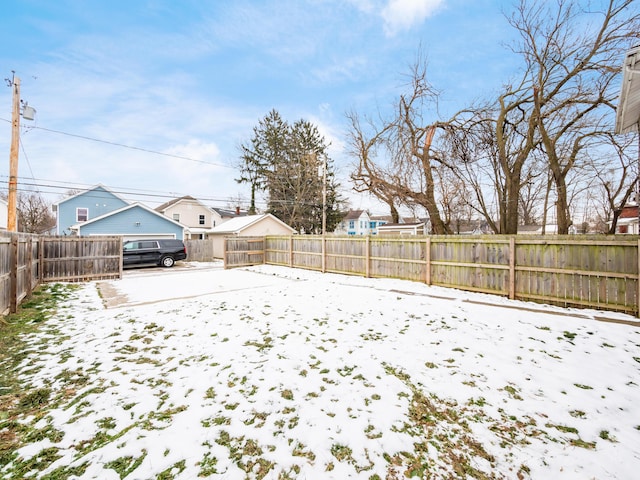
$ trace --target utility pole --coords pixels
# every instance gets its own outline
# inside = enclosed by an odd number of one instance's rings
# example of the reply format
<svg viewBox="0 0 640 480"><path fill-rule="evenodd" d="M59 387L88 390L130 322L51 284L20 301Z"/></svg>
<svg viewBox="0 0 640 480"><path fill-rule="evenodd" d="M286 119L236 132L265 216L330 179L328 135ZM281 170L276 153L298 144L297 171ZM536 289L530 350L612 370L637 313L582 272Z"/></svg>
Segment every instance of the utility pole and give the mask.
<svg viewBox="0 0 640 480"><path fill-rule="evenodd" d="M21 103L20 94L20 78L15 76L15 72L11 72L13 73L12 79L5 79L8 86L12 87L13 92L12 101L12 130L10 150L10 167L8 187L8 208L7 231L12 232L17 232L17 191L18 169L19 144L20 134L20 107ZM22 114L25 119L30 120L34 120L35 110L32 106L31 108L26 101L23 106L23 110Z"/></svg>
<svg viewBox="0 0 640 480"><path fill-rule="evenodd" d="M17 232L17 189L18 167L19 139L20 115L20 79L14 75L10 85L13 89L12 120L12 131L10 151L10 167L8 187L8 215L7 230L10 232Z"/></svg>
<svg viewBox="0 0 640 480"><path fill-rule="evenodd" d="M326 228L327 206L327 159L326 155L323 156L322 173L322 233L323 237L326 233Z"/></svg>

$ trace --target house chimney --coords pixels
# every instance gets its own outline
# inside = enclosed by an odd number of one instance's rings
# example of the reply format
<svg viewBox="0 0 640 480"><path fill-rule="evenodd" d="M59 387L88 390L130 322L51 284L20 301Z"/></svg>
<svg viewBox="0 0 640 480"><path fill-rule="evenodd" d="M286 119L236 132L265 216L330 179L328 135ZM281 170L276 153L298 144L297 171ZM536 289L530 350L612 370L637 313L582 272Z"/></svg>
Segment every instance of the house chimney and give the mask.
<svg viewBox="0 0 640 480"><path fill-rule="evenodd" d="M240 206L236 206L236 215L240 215Z"/></svg>

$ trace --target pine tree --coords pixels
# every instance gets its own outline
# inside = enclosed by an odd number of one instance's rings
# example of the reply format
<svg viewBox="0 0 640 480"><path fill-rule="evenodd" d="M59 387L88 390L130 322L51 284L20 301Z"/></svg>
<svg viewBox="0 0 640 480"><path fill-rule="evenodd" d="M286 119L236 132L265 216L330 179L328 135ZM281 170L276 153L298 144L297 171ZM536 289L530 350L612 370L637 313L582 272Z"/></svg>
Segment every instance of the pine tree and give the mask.
<svg viewBox="0 0 640 480"><path fill-rule="evenodd" d="M323 204L323 179L326 183L327 231L332 230L339 220L338 206L341 201L338 195L332 161L327 154L328 146L315 125L305 120L300 120L291 125L282 119L277 111L271 110L253 130L253 139L241 146L242 161L241 176L237 181L251 183L252 193L252 209L255 209L255 190L266 190L269 212L302 233L320 233L322 228ZM326 168L326 176L322 175L322 168Z"/></svg>

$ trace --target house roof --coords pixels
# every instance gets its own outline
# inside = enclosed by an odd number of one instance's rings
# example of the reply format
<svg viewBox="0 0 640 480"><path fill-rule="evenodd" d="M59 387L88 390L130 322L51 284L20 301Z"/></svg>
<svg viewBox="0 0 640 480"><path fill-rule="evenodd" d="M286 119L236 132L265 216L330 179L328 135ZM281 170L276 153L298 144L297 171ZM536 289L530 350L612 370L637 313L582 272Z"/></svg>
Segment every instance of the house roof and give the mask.
<svg viewBox="0 0 640 480"><path fill-rule="evenodd" d="M159 212L163 212L171 206L181 202L184 201L194 201L200 203L196 198L186 195L188 196L184 196L174 199L168 201L155 208L155 210Z"/></svg>
<svg viewBox="0 0 640 480"><path fill-rule="evenodd" d="M164 220L172 223L184 229L184 225L181 224L142 204L136 202L116 210L107 213L84 222L78 223L70 227L71 229L76 230L81 227L85 226L109 217L116 215L121 212L134 208L141 208L156 216L160 217Z"/></svg>
<svg viewBox="0 0 640 480"><path fill-rule="evenodd" d="M625 58L623 66L623 78L619 100L616 113L616 118L615 133L626 133L638 131L640 122L640 44L627 52Z"/></svg>
<svg viewBox="0 0 640 480"><path fill-rule="evenodd" d="M108 188L102 184L97 184L92 187L84 190L54 203L53 205L59 205L76 197L81 196L96 189L100 188L126 203L129 204L130 202L119 195L115 193Z"/></svg>
<svg viewBox="0 0 640 480"><path fill-rule="evenodd" d="M211 210L214 211L224 218L226 217L230 218L234 218L240 216L247 216L247 212L242 211L238 213L237 211L233 210L219 208L215 207L211 207Z"/></svg>
<svg viewBox="0 0 640 480"><path fill-rule="evenodd" d="M370 218L373 221L384 221L388 223L391 223L393 219L394 218L390 215L371 215Z"/></svg>
<svg viewBox="0 0 640 480"><path fill-rule="evenodd" d="M294 233L296 229L294 229L271 214L262 214L260 215L249 215L237 217L227 221L216 227L211 230L211 233L219 234L224 233L237 233L267 218L271 218L285 227Z"/></svg>
<svg viewBox="0 0 640 480"><path fill-rule="evenodd" d="M344 220L354 220L360 218L360 217L364 212L364 210L349 210L344 218Z"/></svg>
<svg viewBox="0 0 640 480"><path fill-rule="evenodd" d="M410 223L389 223L382 225L377 228L382 229L404 229L402 228L410 229L414 227L418 227L423 226L426 224L423 222L412 222Z"/></svg>

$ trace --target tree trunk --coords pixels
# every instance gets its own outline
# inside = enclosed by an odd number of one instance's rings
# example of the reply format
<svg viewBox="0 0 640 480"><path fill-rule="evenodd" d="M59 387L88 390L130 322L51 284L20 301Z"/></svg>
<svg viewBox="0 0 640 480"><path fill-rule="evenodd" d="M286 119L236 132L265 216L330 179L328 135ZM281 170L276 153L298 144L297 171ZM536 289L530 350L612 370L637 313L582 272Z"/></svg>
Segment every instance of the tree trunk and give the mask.
<svg viewBox="0 0 640 480"><path fill-rule="evenodd" d="M569 233L569 227L571 223L568 207L567 196L567 188L564 176L555 177L554 175L557 194L556 214L557 222L557 234L565 235Z"/></svg>
<svg viewBox="0 0 640 480"><path fill-rule="evenodd" d="M424 194L424 201L422 205L428 212L434 234L439 235L450 234L451 231L448 225L442 220L435 197L435 191L434 180L431 168L430 146L435 132L435 126L430 126L427 131L425 142L422 149L421 162L426 186Z"/></svg>

